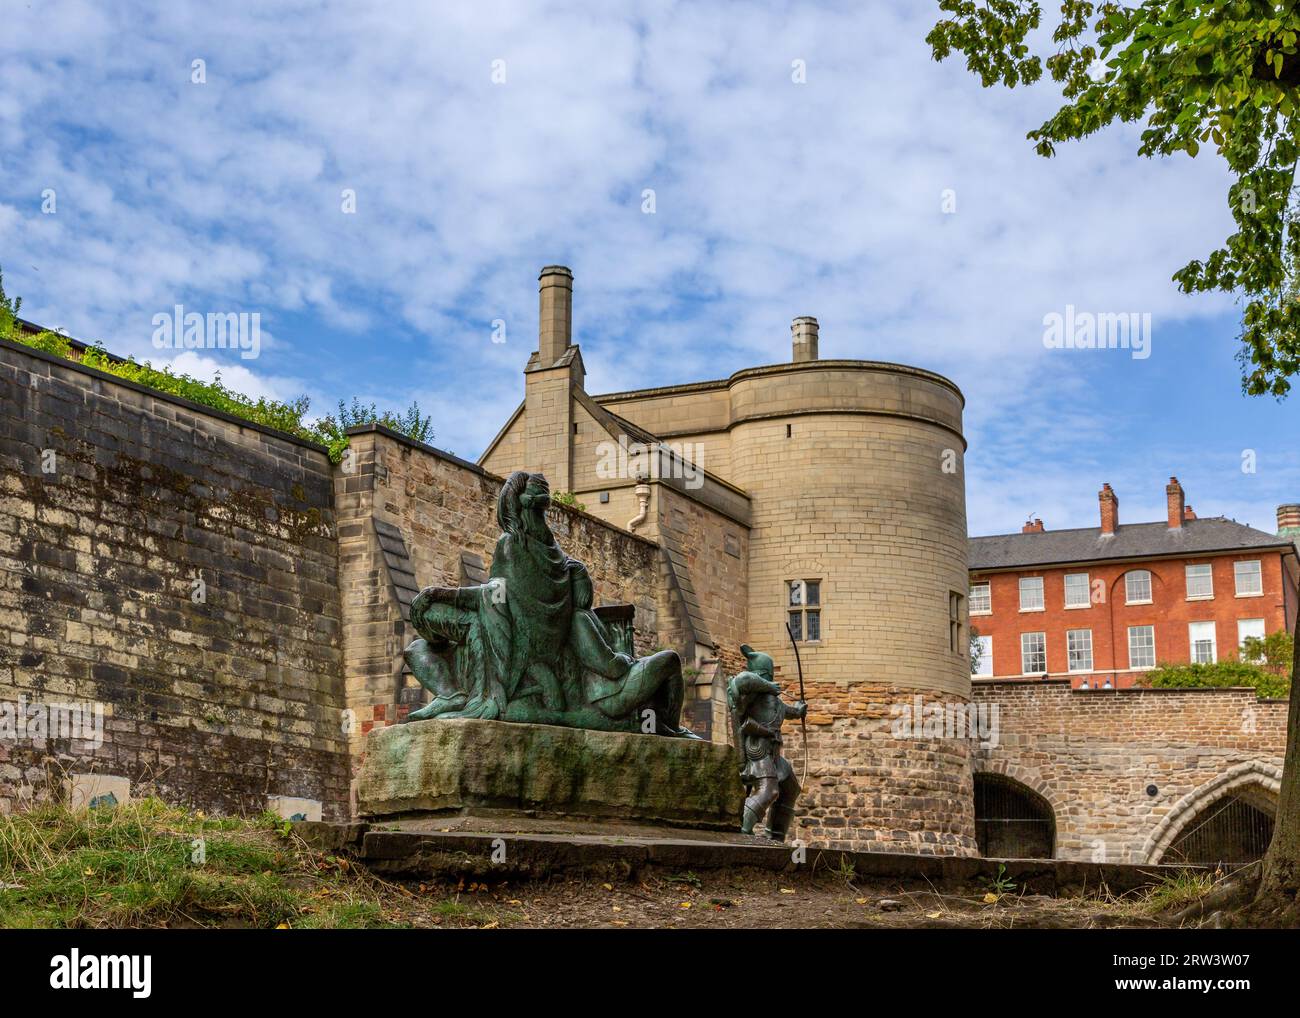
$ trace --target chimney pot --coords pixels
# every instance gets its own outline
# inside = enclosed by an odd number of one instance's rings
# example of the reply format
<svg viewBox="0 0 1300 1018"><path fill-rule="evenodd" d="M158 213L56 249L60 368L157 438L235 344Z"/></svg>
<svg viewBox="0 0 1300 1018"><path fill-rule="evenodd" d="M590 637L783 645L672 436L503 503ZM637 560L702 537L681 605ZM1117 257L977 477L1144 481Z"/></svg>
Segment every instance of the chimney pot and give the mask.
<svg viewBox="0 0 1300 1018"><path fill-rule="evenodd" d="M1277 506L1277 531L1280 536L1300 537L1300 504L1292 503Z"/></svg>
<svg viewBox="0 0 1300 1018"><path fill-rule="evenodd" d="M539 276L539 360L542 367L549 367L557 361L572 344L572 299L573 273L565 266L551 265L543 268Z"/></svg>
<svg viewBox="0 0 1300 1018"><path fill-rule="evenodd" d="M1041 519L1034 517L1030 517L1022 527L1022 533L1042 533L1045 529Z"/></svg>
<svg viewBox="0 0 1300 1018"><path fill-rule="evenodd" d="M794 362L814 361L818 359L818 345L819 327L817 319L811 316L801 316L793 319L791 329L792 335L793 357Z"/></svg>
<svg viewBox="0 0 1300 1018"><path fill-rule="evenodd" d="M1100 521L1101 535L1112 535L1118 530L1118 509L1119 501L1109 483L1104 483L1099 495Z"/></svg>
<svg viewBox="0 0 1300 1018"><path fill-rule="evenodd" d="M1167 521L1169 529L1181 529L1185 518L1185 496L1184 491L1176 477L1171 476L1169 483L1166 487L1167 503Z"/></svg>

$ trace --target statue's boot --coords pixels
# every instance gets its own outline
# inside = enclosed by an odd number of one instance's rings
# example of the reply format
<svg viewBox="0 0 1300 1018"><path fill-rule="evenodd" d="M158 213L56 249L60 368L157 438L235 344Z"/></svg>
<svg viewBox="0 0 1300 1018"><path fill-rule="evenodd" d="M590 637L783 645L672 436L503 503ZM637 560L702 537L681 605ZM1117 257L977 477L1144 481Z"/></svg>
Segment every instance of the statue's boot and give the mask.
<svg viewBox="0 0 1300 1018"><path fill-rule="evenodd" d="M465 718L472 719L495 720L500 716L500 706L495 698L479 696L472 699L461 709L447 712L444 716L449 719Z"/></svg>
<svg viewBox="0 0 1300 1018"><path fill-rule="evenodd" d="M438 696L424 706L408 713L406 720L411 721L423 720L439 716L445 713L458 710L464 706L468 699L466 695L462 693L450 697Z"/></svg>
<svg viewBox="0 0 1300 1018"><path fill-rule="evenodd" d="M794 816L794 808L790 806L779 804L772 806L768 829L769 836L773 841L783 842L792 824Z"/></svg>

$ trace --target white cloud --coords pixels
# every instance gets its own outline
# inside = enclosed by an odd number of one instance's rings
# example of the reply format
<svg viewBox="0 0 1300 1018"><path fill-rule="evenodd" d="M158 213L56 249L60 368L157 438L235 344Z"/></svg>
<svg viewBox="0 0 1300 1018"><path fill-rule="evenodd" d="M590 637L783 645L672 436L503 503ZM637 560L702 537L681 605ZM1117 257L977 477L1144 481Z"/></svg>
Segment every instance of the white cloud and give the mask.
<svg viewBox="0 0 1300 1018"><path fill-rule="evenodd" d="M1053 109L1050 89L983 90L958 61L935 65L923 40L937 5L769 5L514 3L329 2L234 11L180 3L146 14L134 3L103 10L66 0L10 10L0 49L0 139L11 158L0 165L0 246L11 292L24 293L29 315L128 354L149 356L149 317L179 301L206 310L261 310L281 336L245 382L280 392L287 378L334 397L397 389L430 405L441 442L473 456L521 396L520 370L534 342L537 268L555 261L576 271L575 322L595 391L706 378L789 357L789 319L803 313L822 319L822 355L908 361L948 373L967 392L973 471L989 478L1023 472L1044 490L1073 492L1074 472L1046 470L1018 449L1009 404L1043 428L1064 388L1089 398L1086 365L1042 350L1042 315L1065 307L1152 312L1159 334L1188 318L1222 313L1224 300L1178 295L1169 274L1226 234L1225 171L1212 158L1139 161L1136 128L1118 128L1041 161L1023 136ZM1006 505L972 491L971 521L1003 519ZM59 215L40 216L39 192L59 189ZM507 344L487 340L490 321L507 320ZM207 84L190 84L192 59L207 60ZM340 212L341 189L356 190L357 214ZM656 190L656 215L639 212L643 188ZM957 214L940 213L943 189L956 190ZM791 82L791 60L806 61L807 84ZM505 60L506 84L490 81L495 59ZM389 359L410 352L399 382Z"/></svg>

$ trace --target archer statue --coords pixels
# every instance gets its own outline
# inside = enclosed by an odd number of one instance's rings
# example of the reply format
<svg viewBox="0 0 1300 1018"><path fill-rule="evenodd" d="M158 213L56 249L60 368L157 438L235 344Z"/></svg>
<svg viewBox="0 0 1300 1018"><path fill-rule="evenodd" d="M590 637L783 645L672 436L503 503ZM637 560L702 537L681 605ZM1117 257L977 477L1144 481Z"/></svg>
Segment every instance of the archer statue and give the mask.
<svg viewBox="0 0 1300 1018"><path fill-rule="evenodd" d="M638 659L633 654L631 617L623 614L624 624L607 623L601 616L613 617L618 611L593 608L594 589L587 569L560 549L545 519L551 495L544 475L516 471L506 480L498 497L497 514L502 533L495 547L488 583L469 587L426 587L412 601L409 619L420 636L406 648L404 658L419 683L433 694L431 702L409 714L407 720L473 718L699 738L681 725L684 685L679 654L668 649Z"/></svg>
<svg viewBox="0 0 1300 1018"><path fill-rule="evenodd" d="M774 681L772 657L742 644L741 649L748 667L728 681L727 698L744 760L741 777L746 789L741 833L752 834L755 824L767 814L766 825L769 838L783 842L793 821L796 800L801 789L791 764L782 754L782 725L786 718L804 719L808 711L803 699L792 705L780 700L780 686Z"/></svg>

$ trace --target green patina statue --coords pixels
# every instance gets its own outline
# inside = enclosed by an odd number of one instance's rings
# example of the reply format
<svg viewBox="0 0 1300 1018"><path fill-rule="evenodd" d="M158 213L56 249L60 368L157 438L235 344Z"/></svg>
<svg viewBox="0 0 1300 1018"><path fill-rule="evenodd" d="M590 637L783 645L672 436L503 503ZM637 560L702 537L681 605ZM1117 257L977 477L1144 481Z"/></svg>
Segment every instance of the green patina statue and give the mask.
<svg viewBox="0 0 1300 1018"><path fill-rule="evenodd" d="M409 714L408 721L436 718L475 718L699 738L680 725L684 686L679 655L670 649L637 659L633 654L630 606L593 608L593 585L586 568L560 549L545 519L551 496L544 476L518 471L505 480L497 502L500 530L487 583L466 588L427 587L412 601L409 618L420 636L407 647L404 658L420 684L434 695L432 701Z"/></svg>
<svg viewBox="0 0 1300 1018"><path fill-rule="evenodd" d="M766 826L770 839L783 842L793 821L795 804L801 788L790 763L781 753L782 744L781 727L786 718L803 718L807 711L806 703L787 704L780 699L780 686L775 683L772 658L743 644L741 650L747 660L747 669L732 678L727 685L728 703L744 760L741 778L747 790L741 832L752 835L755 824L767 814Z"/></svg>

